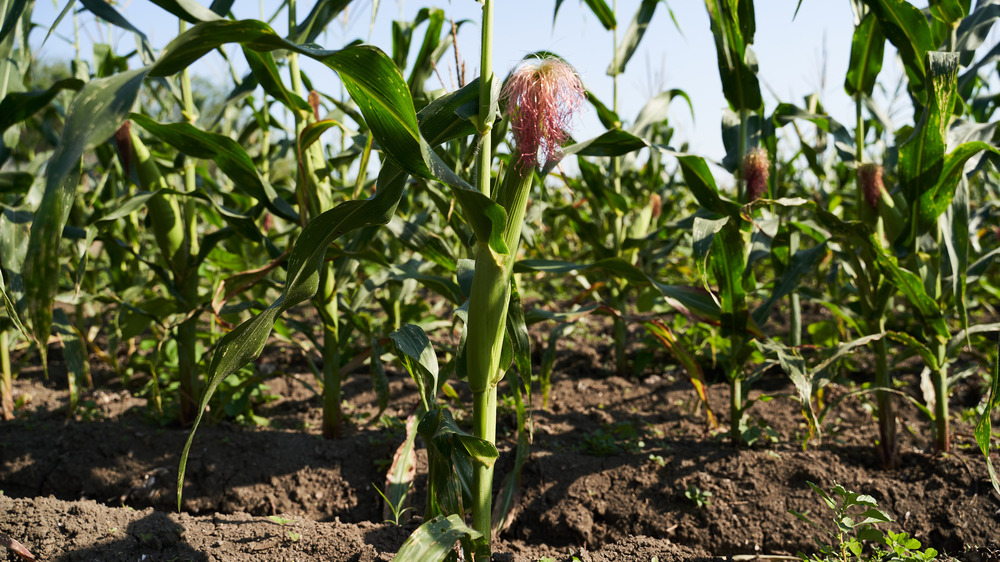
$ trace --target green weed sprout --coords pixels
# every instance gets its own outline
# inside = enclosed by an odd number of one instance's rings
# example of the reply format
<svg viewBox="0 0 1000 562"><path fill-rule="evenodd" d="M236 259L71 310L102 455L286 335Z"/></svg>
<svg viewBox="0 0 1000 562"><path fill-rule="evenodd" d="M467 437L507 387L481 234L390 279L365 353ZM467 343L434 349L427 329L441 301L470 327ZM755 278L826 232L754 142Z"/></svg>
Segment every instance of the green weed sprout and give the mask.
<svg viewBox="0 0 1000 562"><path fill-rule="evenodd" d="M804 561L828 562L873 561L889 560L903 562L936 560L938 552L932 548L921 551L921 543L903 532L882 531L875 526L893 521L887 514L878 508L877 502L872 496L848 491L841 485L835 483L830 493L810 482L806 482L834 512L833 521L836 531L831 531L798 511L789 509L790 513L824 532L830 541L816 538L820 553L808 556L800 552L798 556Z"/></svg>

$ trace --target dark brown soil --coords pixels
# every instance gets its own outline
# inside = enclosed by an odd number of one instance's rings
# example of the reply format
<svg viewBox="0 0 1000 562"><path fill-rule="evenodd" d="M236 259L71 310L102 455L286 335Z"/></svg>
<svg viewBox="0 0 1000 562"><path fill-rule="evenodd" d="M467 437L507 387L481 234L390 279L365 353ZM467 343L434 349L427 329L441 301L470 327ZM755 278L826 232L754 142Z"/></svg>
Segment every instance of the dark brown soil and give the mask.
<svg viewBox="0 0 1000 562"><path fill-rule="evenodd" d="M865 399L847 398L828 416L822 444L801 445L807 429L796 402L779 396L795 394L781 374L768 375L757 387L779 398L754 404L751 414L777 432L775 440L737 451L725 439L725 425L709 430L693 388L672 365L630 379L608 375L611 362L604 349L578 340L558 360L549 409L535 411L533 455L524 470L522 495L514 522L495 542L496 560L536 561L545 556L565 561L691 560L739 554L794 555L797 551L814 552L817 530L787 513L793 508L829 526L830 512L805 482L828 488L835 483L872 496L897 521L888 528L907 531L926 546L968 560L997 535L1000 501L988 480L985 462L972 440L972 427L956 419L953 454L932 455L929 428L914 406L900 405L901 467L882 471L872 442L877 430ZM188 432L150 423L144 401L105 383L84 414L66 420L64 384L40 381L29 368L14 382L17 395L31 399L15 421L0 423L0 533L18 540L41 560L357 560L389 560L419 521L411 518L401 526L383 522L383 506L375 489L404 433L398 421L411 413L416 401L411 381L401 374L390 375L393 398L382 423L359 424L376 413L368 376L357 374L344 384L348 423L342 440L326 441L319 436L319 400L310 388L312 377L277 349L264 357L288 375L268 379L269 392L282 398L257 408L257 414L271 420L270 428L242 427L225 422L200 428L189 461L181 513L176 512L177 461ZM498 480L513 466L513 412L501 411ZM978 401L981 391L971 377L953 394L955 414ZM708 390L712 411L724 412L729 399L726 385L714 384ZM424 481L417 477L413 505L422 503ZM686 493L700 491L709 502L699 507ZM846 390L835 385L828 390L828 401ZM16 560L13 553L0 549L0 560Z"/></svg>

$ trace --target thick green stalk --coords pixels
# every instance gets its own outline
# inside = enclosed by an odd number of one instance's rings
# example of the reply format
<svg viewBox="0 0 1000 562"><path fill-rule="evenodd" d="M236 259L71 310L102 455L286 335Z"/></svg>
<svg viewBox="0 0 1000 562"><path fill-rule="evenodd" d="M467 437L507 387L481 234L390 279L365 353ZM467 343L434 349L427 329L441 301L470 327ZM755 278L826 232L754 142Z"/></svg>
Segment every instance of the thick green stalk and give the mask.
<svg viewBox="0 0 1000 562"><path fill-rule="evenodd" d="M615 358L616 372L620 377L628 374L627 345L627 327L623 318L619 316L613 318L615 339ZM621 256L625 237L625 219L624 214L621 210L614 208L613 240L614 250L614 255ZM611 171L613 190L620 197L622 193L622 182L621 157L611 157ZM612 75L613 92L612 97L612 108L617 116L619 109L619 77L621 70L616 66ZM612 303L617 310L624 310L625 298L623 291L616 290L612 296ZM615 62L618 46L617 25L612 30L612 61ZM612 8L613 12L617 18L617 0L614 0Z"/></svg>
<svg viewBox="0 0 1000 562"><path fill-rule="evenodd" d="M190 196L185 199L183 218L184 223L183 244L179 251L180 257L175 263L174 277L183 298L182 309L189 316L177 327L178 351L178 373L181 384L180 419L185 424L192 422L197 414L197 403L200 393L198 371L197 342L197 314L191 314L197 306L199 280L196 269L192 269L191 257L197 253L197 228L195 199ZM183 116L188 123L194 125L196 117L189 71L185 69L180 76L183 107ZM192 194L196 191L196 168L193 158L185 157L183 173L185 184L185 191ZM187 24L182 19L179 23L179 33L184 33Z"/></svg>
<svg viewBox="0 0 1000 562"><path fill-rule="evenodd" d="M339 438L341 428L341 391L340 362L339 313L336 295L336 282L333 262L327 262L323 267L321 286L316 302L323 324L323 375L324 381L322 434L326 439Z"/></svg>
<svg viewBox="0 0 1000 562"><path fill-rule="evenodd" d="M878 411L879 434L880 440L879 444L882 463L885 468L892 468L898 465L897 428L895 417L895 401L891 393L883 389L891 389L893 385L891 374L888 369L887 350L885 338L874 341L875 363L875 384L878 389L876 396ZM884 328L879 328L881 333Z"/></svg>
<svg viewBox="0 0 1000 562"><path fill-rule="evenodd" d="M802 343L801 338L802 334L801 325L801 305L799 291L793 291L790 296L791 311L790 328L790 333L791 345L798 348ZM791 259L799 249L800 241L800 231L791 228L789 236L789 259Z"/></svg>
<svg viewBox="0 0 1000 562"><path fill-rule="evenodd" d="M0 331L0 412L2 412L2 419L7 420L13 419L14 406L12 390L12 373L10 361L9 340L9 332L5 329Z"/></svg>
<svg viewBox="0 0 1000 562"><path fill-rule="evenodd" d="M486 240L477 241L475 269L469 301L467 342L468 378L473 395L473 428L476 436L495 445L496 409L496 387L502 375L499 369L508 305L512 269L517 250L533 175L532 170L516 163L507 173L497 191L495 200L507 211L508 219L503 238L510 253L497 255L489 246ZM490 560L490 548L493 468L477 464L474 468L473 499L473 528L483 534L484 538L477 546L475 560ZM519 155L515 152L511 157L511 162L519 162Z"/></svg>
<svg viewBox="0 0 1000 562"><path fill-rule="evenodd" d="M945 341L939 338L935 345L935 351L939 367L931 374L935 397L935 449L940 452L950 452L950 427L948 397L948 382L947 345Z"/></svg>
<svg viewBox="0 0 1000 562"><path fill-rule="evenodd" d="M863 163L863 156L865 137L865 130L862 109L862 94L858 93L855 98L856 111L855 150L855 156L858 165Z"/></svg>
<svg viewBox="0 0 1000 562"><path fill-rule="evenodd" d="M731 428L730 435L731 443L738 448L742 442L742 435L740 427L742 419L743 410L742 391L742 382L739 376L740 372L734 372L731 376L730 384L731 390L730 419Z"/></svg>
<svg viewBox="0 0 1000 562"><path fill-rule="evenodd" d="M491 133L495 117L493 113L492 94L494 77L492 61L493 57L493 0L483 0L483 9L481 47L479 105L479 116L478 131L480 135L480 145L478 155L477 178L477 188L487 196L491 195L492 145Z"/></svg>
<svg viewBox="0 0 1000 562"><path fill-rule="evenodd" d="M737 195L737 201L743 203L743 160L747 152L748 146L747 138L749 115L749 111L745 109L739 109L739 133L737 149L736 169L737 179L736 183Z"/></svg>

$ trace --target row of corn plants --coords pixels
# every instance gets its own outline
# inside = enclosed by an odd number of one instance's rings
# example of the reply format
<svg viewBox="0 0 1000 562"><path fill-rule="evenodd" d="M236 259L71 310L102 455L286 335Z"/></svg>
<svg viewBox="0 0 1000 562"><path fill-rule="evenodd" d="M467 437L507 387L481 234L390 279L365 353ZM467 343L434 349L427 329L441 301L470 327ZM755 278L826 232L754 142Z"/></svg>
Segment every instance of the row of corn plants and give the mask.
<svg viewBox="0 0 1000 562"><path fill-rule="evenodd" d="M996 48L980 53L1000 13L996 1L939 0L922 10L903 0L851 0L855 23L843 92L855 100L856 120L849 128L827 115L817 94L800 104L765 101L752 48L757 24L752 0L705 0L727 105L720 124L727 156L715 164L677 144L667 111L688 96L681 88L658 93L629 120L618 102L618 83L649 27L673 15L661 1L642 1L626 27L616 4L587 0L586 7L608 33L613 99L606 103L592 94L566 58L539 52L508 73L493 71L494 11L511 8L483 0L480 22L451 22L440 9L423 9L412 22L395 21L390 53L360 43L329 51L322 32L351 6L348 0L287 1L256 19L236 20L233 1L153 0L178 23L178 35L161 50L153 49L143 31L104 0L69 1L49 30L72 17L76 57L63 68L48 68L31 56L33 1L0 1L0 269L5 312L0 321L0 405L6 420L14 416L12 347L46 365L50 344L62 347L73 414L83 387L93 385L88 356L96 355L126 386L140 388L157 417L192 427L178 474L178 507L188 452L206 413L255 420L253 404L264 398L266 376L253 363L276 338L302 349L314 370L327 439L342 433L341 379L367 367L381 410L388 406L386 362L396 363L411 376L421 398L387 477L386 501L397 506L408 487L418 437L428 449L428 486L423 525L404 546L397 559L445 559L457 540L475 560L489 560L491 537L510 521L521 469L531 454L530 409L547 404L558 343L592 315L609 317L615 371L626 376L644 367L629 342L670 354L693 384L713 431L721 425L707 403L708 383L714 376L729 385L728 437L736 447L754 443L767 432L754 418L750 387L775 365L790 377L811 432L802 445L821 441L824 417L837 405L823 393L846 370L861 370L871 379L847 395L875 398L878 452L887 468L898 463L896 412L903 400L925 413L936 451L951 448L949 394L960 379L977 375L991 391L980 406L976 442L989 459L990 413L998 395L988 338L1000 330L995 260L1000 251L995 110ZM449 91L430 89L430 79L451 53L460 69L459 27L478 25L478 76ZM517 414L516 468L494 487L498 392L510 392ZM119 55L110 45L92 42L92 56L81 55L81 24L135 36L135 50ZM189 68L210 52L221 52L230 80L213 93ZM893 93L880 81L887 43L896 50L907 80ZM571 125L580 110L595 111L606 130L590 140L573 139ZM472 393L471 426L459 422L447 402L461 381ZM527 325L544 322L550 332L540 365L532 365ZM323 92L303 69L305 59L340 79L342 92ZM904 383L902 363L915 356L924 364L913 385ZM538 295L565 305L525 309L521 295ZM900 127L885 102L913 109ZM290 23L282 33L267 24L279 15ZM858 366L864 348L872 367Z"/></svg>

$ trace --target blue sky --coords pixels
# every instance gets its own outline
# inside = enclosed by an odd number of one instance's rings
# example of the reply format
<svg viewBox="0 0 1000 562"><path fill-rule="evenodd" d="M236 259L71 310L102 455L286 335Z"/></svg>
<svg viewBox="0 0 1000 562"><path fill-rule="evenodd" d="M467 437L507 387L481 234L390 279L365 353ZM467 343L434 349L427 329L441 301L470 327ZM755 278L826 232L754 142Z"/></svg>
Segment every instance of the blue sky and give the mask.
<svg viewBox="0 0 1000 562"><path fill-rule="evenodd" d="M694 120L684 102L676 99L670 114L677 132L675 143L690 141L690 151L718 161L723 155L719 122L725 104L717 68L715 48L704 3L696 0L674 0L660 4L638 51L619 80L620 115L630 121L652 95L666 89L680 88L688 93L694 106ZM780 100L801 105L804 96L818 91L827 110L844 123L853 123L853 101L845 95L842 85L847 68L854 17L848 1L805 0L797 16L793 18L798 0L757 0L756 9L757 30L753 47L759 62L759 75L769 111ZM503 0L496 3L494 69L503 75L526 54L541 50L555 51L576 66L587 87L610 106L613 80L605 74L612 52L612 36L579 0L565 0L554 26L552 20L554 0ZM405 0L382 0L372 26L372 0L352 2L347 16L331 25L317 41L325 48L336 49L357 38L391 50L391 20L410 20L424 6L438 6L455 20L470 20L460 28L459 45L469 78L478 74L480 5L474 0L427 1ZM177 34L176 19L147 0L120 1L119 10L159 48ZM72 57L72 49L65 38L73 34L69 17L58 30L63 38L53 37L39 51L44 58ZM305 63L304 68L318 88L331 93L340 90L335 75L327 68ZM261 3L268 18L279 2L238 0L234 6L237 17L261 18ZM38 1L33 20L44 27L50 26L65 2ZM580 117L574 136L581 140L599 134L602 129L592 109ZM229 76L217 54L201 60L192 72L211 77ZM87 12L80 15L83 39L107 41L108 29L96 26ZM639 0L617 0L619 28L624 31L639 5ZM454 59L449 52L439 68L445 89L453 89ZM131 51L135 42L125 33L116 29L110 32L119 52ZM890 83L902 74L888 49L882 78ZM299 1L300 18L307 13L312 3ZM287 27L282 16L272 24L280 32ZM424 29L420 28L413 43L416 52ZM242 63L238 50L232 49L232 59ZM672 9L680 31L671 19L667 6ZM437 87L438 77L430 79L430 86ZM39 42L44 33L36 33L32 39ZM909 122L909 114L899 118Z"/></svg>

